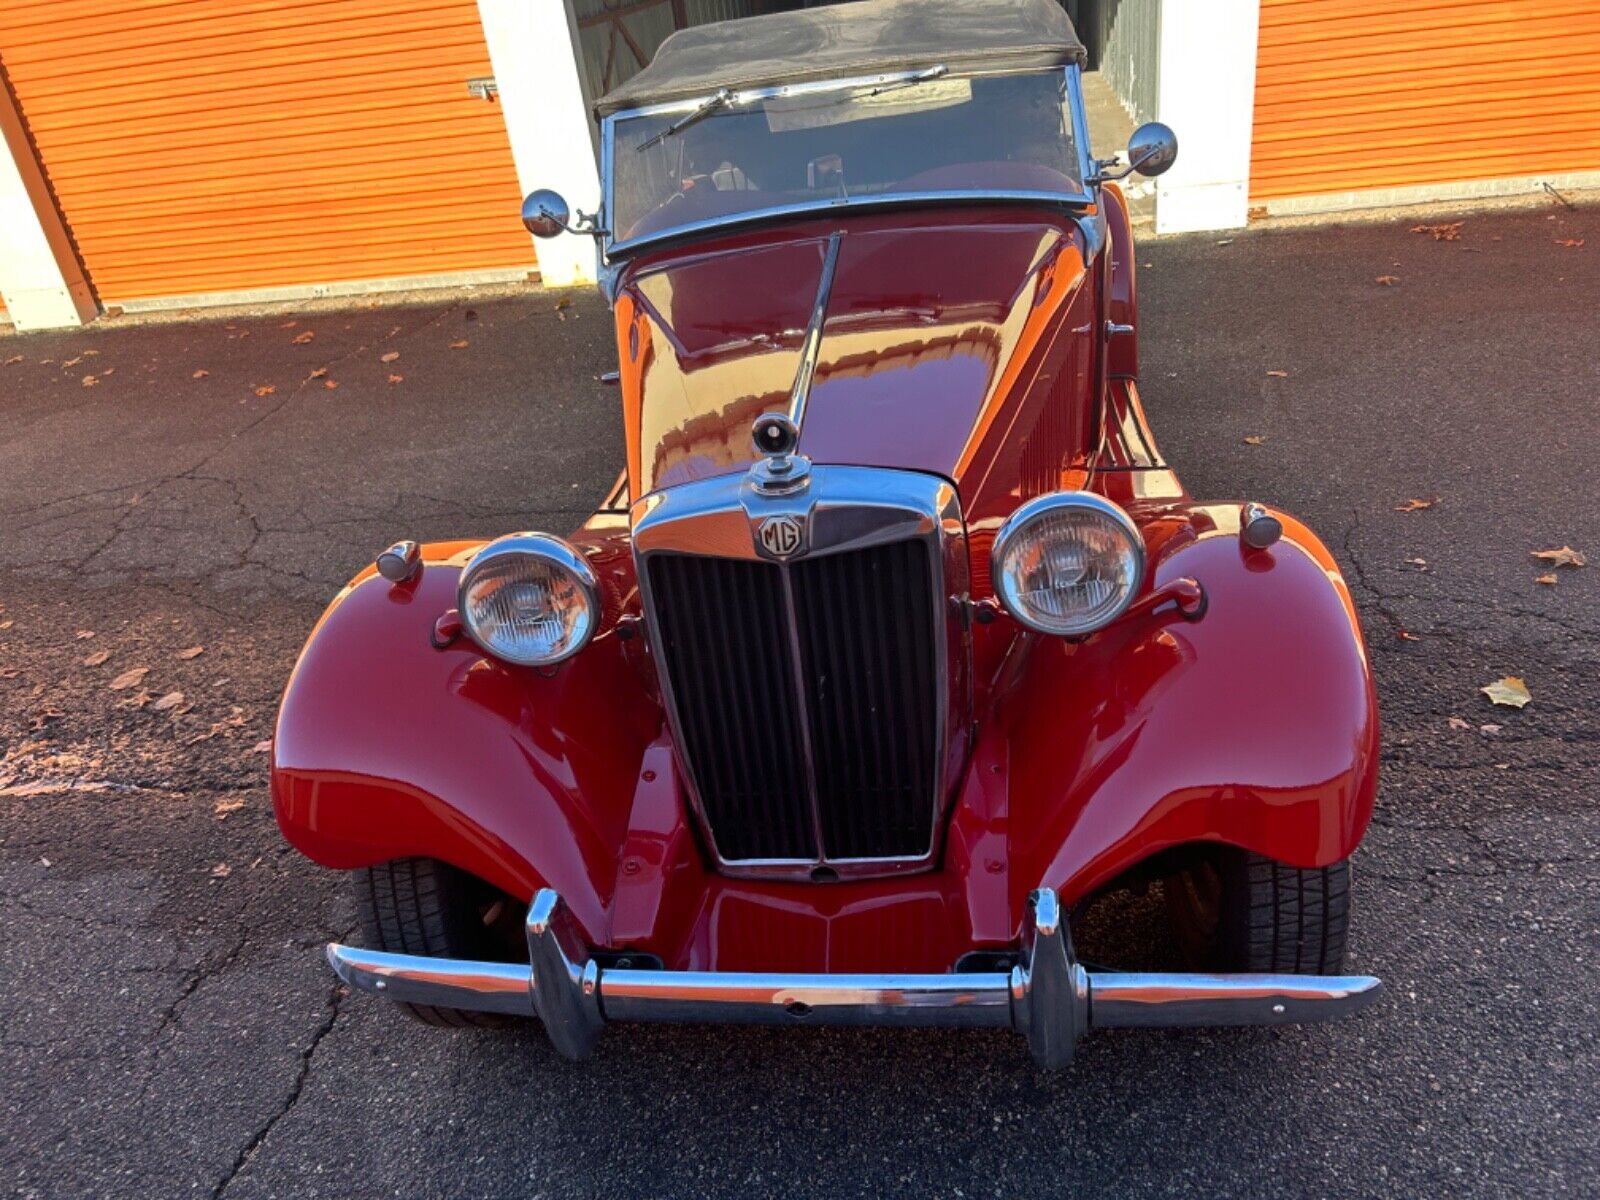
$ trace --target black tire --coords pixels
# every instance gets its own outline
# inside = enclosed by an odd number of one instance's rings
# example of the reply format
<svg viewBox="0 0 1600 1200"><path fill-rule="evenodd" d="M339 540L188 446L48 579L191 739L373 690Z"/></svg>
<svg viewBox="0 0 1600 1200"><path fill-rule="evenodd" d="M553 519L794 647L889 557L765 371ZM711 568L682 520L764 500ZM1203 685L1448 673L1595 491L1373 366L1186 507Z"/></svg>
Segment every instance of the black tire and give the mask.
<svg viewBox="0 0 1600 1200"><path fill-rule="evenodd" d="M1350 907L1348 859L1320 868L1296 868L1254 853L1218 846L1208 850L1165 881L1168 910L1177 944L1194 969L1233 972L1259 972L1304 974L1341 974L1344 966Z"/></svg>
<svg viewBox="0 0 1600 1200"><path fill-rule="evenodd" d="M363 941L368 947L394 953L495 961L517 961L506 953L505 939L498 934L496 918L507 906L501 893L466 873L431 858L395 860L352 872L353 889ZM401 1004L413 1017L431 1026L500 1028L514 1023L516 1018L499 1014L408 1004Z"/></svg>

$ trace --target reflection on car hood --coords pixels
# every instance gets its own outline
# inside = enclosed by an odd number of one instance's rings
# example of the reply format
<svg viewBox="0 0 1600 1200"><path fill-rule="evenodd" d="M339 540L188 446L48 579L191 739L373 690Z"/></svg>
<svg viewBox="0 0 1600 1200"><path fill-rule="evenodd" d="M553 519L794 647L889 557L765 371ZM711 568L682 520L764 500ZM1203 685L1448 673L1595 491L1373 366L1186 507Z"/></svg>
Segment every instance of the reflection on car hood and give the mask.
<svg viewBox="0 0 1600 1200"><path fill-rule="evenodd" d="M889 221L791 227L654 258L625 279L616 308L634 495L748 467L753 458L751 424L762 413L787 410L831 235L842 231L839 256L825 311L819 357L805 413L800 450L814 461L919 469L956 477L966 455L1016 385L1022 362L1077 289L1085 268L1071 224L988 213L977 217L932 214L915 224Z"/></svg>

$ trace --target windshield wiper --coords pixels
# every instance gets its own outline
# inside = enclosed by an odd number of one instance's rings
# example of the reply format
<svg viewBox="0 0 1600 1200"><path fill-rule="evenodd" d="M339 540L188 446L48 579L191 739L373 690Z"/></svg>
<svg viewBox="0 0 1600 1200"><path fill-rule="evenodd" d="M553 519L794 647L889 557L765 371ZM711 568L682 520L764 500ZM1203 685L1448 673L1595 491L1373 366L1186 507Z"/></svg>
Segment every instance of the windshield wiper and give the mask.
<svg viewBox="0 0 1600 1200"><path fill-rule="evenodd" d="M884 83L865 93L863 98L874 97L889 91L898 90L924 82L940 78L947 74L949 69L945 64L937 64L931 67L907 74L901 78Z"/></svg>
<svg viewBox="0 0 1600 1200"><path fill-rule="evenodd" d="M728 88L723 88L703 102L696 108L638 146L637 151L643 151L657 144L733 102L737 94Z"/></svg>

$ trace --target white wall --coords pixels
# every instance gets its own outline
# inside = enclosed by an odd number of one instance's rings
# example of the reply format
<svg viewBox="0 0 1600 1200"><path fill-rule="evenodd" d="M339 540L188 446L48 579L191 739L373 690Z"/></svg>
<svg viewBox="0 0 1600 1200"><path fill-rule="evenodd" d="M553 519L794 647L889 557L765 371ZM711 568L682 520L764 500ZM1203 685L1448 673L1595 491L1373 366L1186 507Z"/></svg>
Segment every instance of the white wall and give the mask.
<svg viewBox="0 0 1600 1200"><path fill-rule="evenodd" d="M1166 0L1161 9L1157 119L1174 128L1181 149L1176 164L1156 181L1156 230L1162 233L1234 228L1246 225L1260 0Z"/></svg>
<svg viewBox="0 0 1600 1200"><path fill-rule="evenodd" d="M95 317L97 308L24 131L20 117L4 88L0 88L0 241L0 296L4 297L10 319L19 331L78 326Z"/></svg>
<svg viewBox="0 0 1600 1200"><path fill-rule="evenodd" d="M564 196L573 214L594 212L599 207L598 134L589 115L590 100L577 57L578 31L568 0L477 0L520 184L525 195L540 188L552 188ZM587 235L565 234L538 241L536 251L543 283L558 287L595 282L595 241Z"/></svg>

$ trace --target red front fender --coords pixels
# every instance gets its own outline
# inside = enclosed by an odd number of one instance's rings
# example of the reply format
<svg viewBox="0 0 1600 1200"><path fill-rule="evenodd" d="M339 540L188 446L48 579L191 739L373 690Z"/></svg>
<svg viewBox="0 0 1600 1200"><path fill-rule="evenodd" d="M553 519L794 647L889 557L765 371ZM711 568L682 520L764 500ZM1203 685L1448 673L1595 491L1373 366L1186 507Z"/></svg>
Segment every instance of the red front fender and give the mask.
<svg viewBox="0 0 1600 1200"><path fill-rule="evenodd" d="M1370 819L1377 784L1379 741L1373 682L1349 592L1326 548L1301 523L1282 515L1284 538L1268 551L1247 551L1239 543L1237 507L1185 504L1131 509L1149 544L1154 584L1192 575L1204 586L1209 607L1193 624L1176 615L1129 619L1080 644L1036 636L1017 648L1000 714L1008 732L1012 881L1016 896L1039 885L1055 887L1068 900L1084 896L1144 858L1172 846L1199 841L1225 842L1297 866L1322 866L1352 854Z"/></svg>
<svg viewBox="0 0 1600 1200"><path fill-rule="evenodd" d="M283 698L273 749L272 793L279 823L289 842L325 867L352 868L400 857L425 856L445 860L523 899L546 885L558 889L584 928L596 937L602 932L645 748L660 728L660 715L609 628L577 657L548 674L487 660L465 637L441 651L430 640L437 617L453 608L460 568L480 542L425 546L421 574L412 583L394 586L368 569L339 594L312 632Z"/></svg>

